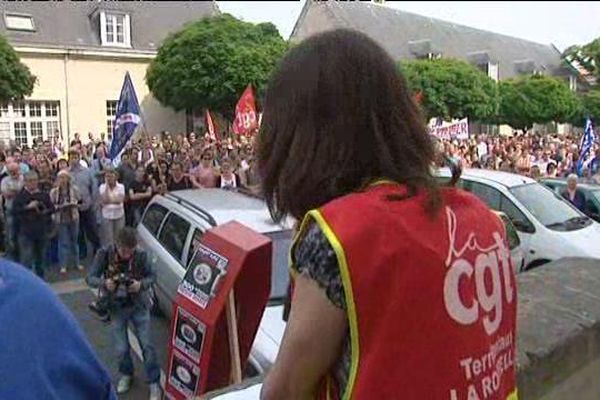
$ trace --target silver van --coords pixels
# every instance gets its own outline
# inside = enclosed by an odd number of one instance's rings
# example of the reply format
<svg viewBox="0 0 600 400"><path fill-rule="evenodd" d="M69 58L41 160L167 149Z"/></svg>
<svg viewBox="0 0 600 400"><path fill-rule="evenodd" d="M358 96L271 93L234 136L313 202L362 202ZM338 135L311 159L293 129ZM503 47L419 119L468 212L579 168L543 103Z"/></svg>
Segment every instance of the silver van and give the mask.
<svg viewBox="0 0 600 400"><path fill-rule="evenodd" d="M194 257L197 245L205 232L212 227L235 220L270 238L273 242L272 273L270 304L281 304L286 295L289 280L288 267L288 254L292 237L291 224L280 225L273 222L264 201L252 196L237 192L220 189L193 189L172 192L163 196L158 195L153 198L147 207L140 223L137 228L140 245L147 252L151 263L157 274L157 281L154 287L154 295L157 306L164 314L171 318L173 302L177 293L177 289Z"/></svg>

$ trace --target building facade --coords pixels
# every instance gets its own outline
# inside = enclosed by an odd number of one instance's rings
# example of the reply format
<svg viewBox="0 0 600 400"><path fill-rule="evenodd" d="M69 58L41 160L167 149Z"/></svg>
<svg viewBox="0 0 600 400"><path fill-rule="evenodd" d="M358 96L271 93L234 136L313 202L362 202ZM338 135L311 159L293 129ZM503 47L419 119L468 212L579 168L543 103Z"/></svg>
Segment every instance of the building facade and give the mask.
<svg viewBox="0 0 600 400"><path fill-rule="evenodd" d="M473 28L398 10L378 3L384 2L347 2L306 0L290 38L291 41L300 41L312 35L329 30L341 28L355 29L366 34L377 42L396 60L415 59L453 58L467 61L484 72L494 81L535 73L555 76L565 80L573 91L578 90L586 83L582 76L563 59L559 50L551 44L540 44L522 39ZM510 127L502 126L501 131L508 134L512 131ZM557 126L559 133L569 126Z"/></svg>
<svg viewBox="0 0 600 400"><path fill-rule="evenodd" d="M151 94L145 82L146 69L155 56L161 43L168 35L181 29L186 23L218 14L219 10L214 2L23 2L0 2L0 34L5 36L37 79L32 95L22 101L0 105L0 139L6 142L12 139L19 145L31 145L36 137L51 141L56 135L69 142L77 132L85 141L90 133L95 137L111 132L117 102L126 72L130 73L140 105L143 123L138 130L157 135L160 131L185 132L186 116L160 104Z"/></svg>

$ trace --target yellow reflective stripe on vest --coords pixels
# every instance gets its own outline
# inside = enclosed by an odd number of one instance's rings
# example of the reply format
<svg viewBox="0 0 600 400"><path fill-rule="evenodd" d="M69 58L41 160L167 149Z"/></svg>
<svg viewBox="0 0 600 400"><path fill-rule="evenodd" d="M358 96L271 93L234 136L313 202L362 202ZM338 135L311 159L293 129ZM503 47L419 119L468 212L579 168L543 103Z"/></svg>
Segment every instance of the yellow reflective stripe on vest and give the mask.
<svg viewBox="0 0 600 400"><path fill-rule="evenodd" d="M347 385L342 395L342 399L346 400L351 398L357 374L360 353L359 348L357 316L353 293L352 284L347 262L344 250L338 238L321 213L317 210L313 210L308 213L308 216L312 217L318 224L331 245L337 257L341 277L344 289L347 308L347 313L350 331L351 347L351 362L349 376ZM306 217L302 225L304 226L306 222Z"/></svg>
<svg viewBox="0 0 600 400"><path fill-rule="evenodd" d="M297 276L297 272L293 260L293 253L297 244L298 240L302 235L305 231L309 223L313 218L307 213L303 219L299 227L293 236L292 244L288 253L288 260L289 270L293 279Z"/></svg>

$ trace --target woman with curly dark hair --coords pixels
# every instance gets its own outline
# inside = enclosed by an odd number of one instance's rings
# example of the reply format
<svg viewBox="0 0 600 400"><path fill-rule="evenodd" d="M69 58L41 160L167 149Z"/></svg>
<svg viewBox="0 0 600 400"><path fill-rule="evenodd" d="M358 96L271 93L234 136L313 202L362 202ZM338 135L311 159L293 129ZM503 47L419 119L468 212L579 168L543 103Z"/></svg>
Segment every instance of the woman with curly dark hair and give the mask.
<svg viewBox="0 0 600 400"><path fill-rule="evenodd" d="M302 222L292 249L293 290L291 311L278 357L263 386L262 399L319 399L463 399L476 390L479 397L498 400L516 399L514 358L515 346L516 293L503 224L480 200L465 192L451 188L439 188L432 174L436 153L420 113L394 61L376 43L363 34L343 29L317 35L293 47L281 62L270 81L266 93L258 153L264 196L276 220L289 215ZM472 365L490 359L485 371Z"/></svg>

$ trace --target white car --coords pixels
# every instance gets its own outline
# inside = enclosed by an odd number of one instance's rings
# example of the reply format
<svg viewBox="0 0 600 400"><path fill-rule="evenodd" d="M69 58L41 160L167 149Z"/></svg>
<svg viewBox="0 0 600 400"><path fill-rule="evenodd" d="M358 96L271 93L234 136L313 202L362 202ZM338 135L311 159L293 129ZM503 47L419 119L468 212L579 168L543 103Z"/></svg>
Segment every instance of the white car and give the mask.
<svg viewBox="0 0 600 400"><path fill-rule="evenodd" d="M524 262L525 262L523 249L522 249L520 240L516 229L509 218L503 213L495 210L495 214L498 215L505 225L507 238L511 255L512 262L516 273L524 271L525 266Z"/></svg>
<svg viewBox="0 0 600 400"><path fill-rule="evenodd" d="M251 350L249 361L254 373L263 374L272 364L278 348L273 347L273 337L279 326L277 319L282 322L283 309L282 302L286 295L289 281L288 255L292 237L292 221L286 221L282 224L274 224L263 200L240 193L218 189L176 191L162 196L155 196L147 207L141 222L137 227L141 247L146 250L157 275L157 281L153 288L155 302L158 310L170 318L172 317L172 305L176 295L177 289L194 258L197 246L205 231L215 226L235 220L270 238L273 244L271 291L269 305L264 312L255 343Z"/></svg>
<svg viewBox="0 0 600 400"><path fill-rule="evenodd" d="M517 230L524 254L525 271L553 260L568 257L600 258L600 225L582 213L556 193L534 180L520 175L497 171L474 169L465 169L456 186L476 195L492 209L503 212L511 221ZM436 176L440 182L450 181L451 169L443 168L436 171Z"/></svg>

